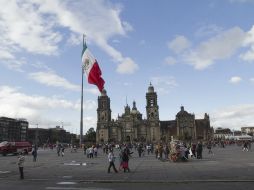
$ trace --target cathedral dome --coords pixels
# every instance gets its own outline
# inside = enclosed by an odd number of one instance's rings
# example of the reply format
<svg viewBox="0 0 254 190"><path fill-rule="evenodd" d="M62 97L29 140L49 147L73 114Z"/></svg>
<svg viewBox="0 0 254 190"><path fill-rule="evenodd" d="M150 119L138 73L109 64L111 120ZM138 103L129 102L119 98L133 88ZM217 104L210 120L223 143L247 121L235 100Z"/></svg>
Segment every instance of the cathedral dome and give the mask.
<svg viewBox="0 0 254 190"><path fill-rule="evenodd" d="M137 102L133 101L133 107L131 111L131 114L139 114L139 111L137 110L136 103Z"/></svg>
<svg viewBox="0 0 254 190"><path fill-rule="evenodd" d="M148 88L148 93L153 93L154 92L154 88L150 82L150 86Z"/></svg>
<svg viewBox="0 0 254 190"><path fill-rule="evenodd" d="M136 115L136 114L140 114L141 113L137 110L131 110L131 114Z"/></svg>
<svg viewBox="0 0 254 190"><path fill-rule="evenodd" d="M185 116L190 114L186 111L185 111L183 106L181 106L181 110L178 112L176 116L178 117L181 116Z"/></svg>

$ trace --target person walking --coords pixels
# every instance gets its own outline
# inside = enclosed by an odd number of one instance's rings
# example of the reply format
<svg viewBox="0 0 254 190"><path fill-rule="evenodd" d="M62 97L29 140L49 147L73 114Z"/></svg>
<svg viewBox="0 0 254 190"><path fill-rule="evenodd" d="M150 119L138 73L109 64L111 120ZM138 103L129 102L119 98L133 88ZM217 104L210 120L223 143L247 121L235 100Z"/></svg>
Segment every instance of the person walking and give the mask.
<svg viewBox="0 0 254 190"><path fill-rule="evenodd" d="M36 162L37 160L37 146L34 146L32 152L33 158L33 162Z"/></svg>
<svg viewBox="0 0 254 190"><path fill-rule="evenodd" d="M125 173L127 169L128 172L130 172L129 165L129 155L127 149L125 149L123 153L122 159L123 163L122 164L124 171Z"/></svg>
<svg viewBox="0 0 254 190"><path fill-rule="evenodd" d="M196 158L196 148L197 148L195 143L192 143L191 146L191 151L194 157Z"/></svg>
<svg viewBox="0 0 254 190"><path fill-rule="evenodd" d="M202 153L203 149L202 142L198 142L197 149L196 148L197 154L197 159L202 159Z"/></svg>
<svg viewBox="0 0 254 190"><path fill-rule="evenodd" d="M118 172L114 164L115 158L113 153L113 149L109 149L108 160L109 162L108 173L110 173L110 169L112 166L115 172L115 173L119 173Z"/></svg>
<svg viewBox="0 0 254 190"><path fill-rule="evenodd" d="M243 151L248 151L248 146L247 141L245 141L243 147Z"/></svg>
<svg viewBox="0 0 254 190"><path fill-rule="evenodd" d="M208 154L213 154L212 150L210 149L212 149L212 145L211 142L208 142L207 147L208 151L209 149Z"/></svg>
<svg viewBox="0 0 254 190"><path fill-rule="evenodd" d="M25 159L24 152L20 153L20 155L18 157L18 164L20 176L20 180L21 178L23 181L24 177L24 172L23 171Z"/></svg>
<svg viewBox="0 0 254 190"><path fill-rule="evenodd" d="M63 145L62 144L61 153L62 158L64 155L64 151L65 149Z"/></svg>

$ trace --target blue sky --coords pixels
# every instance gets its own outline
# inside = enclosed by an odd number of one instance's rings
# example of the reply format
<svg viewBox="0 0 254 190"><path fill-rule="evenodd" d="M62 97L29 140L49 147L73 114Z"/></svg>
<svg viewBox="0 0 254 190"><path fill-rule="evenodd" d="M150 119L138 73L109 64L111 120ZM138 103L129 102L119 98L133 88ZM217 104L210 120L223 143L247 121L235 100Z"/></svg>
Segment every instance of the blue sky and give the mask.
<svg viewBox="0 0 254 190"><path fill-rule="evenodd" d="M118 114L122 114L126 103L126 96L129 106L135 100L139 110L146 118L145 105L145 94L151 81L158 94L159 111L161 120L173 120L182 104L189 113L195 113L196 118L202 118L205 113L209 113L212 127L228 127L232 129L239 129L243 126L254 126L254 20L254 0L192 0L188 1L178 0L162 0L158 1L146 0L124 0L120 1L112 0L85 0L79 1L61 0L22 0L18 1L10 0L1 0L0 5L5 8L0 10L0 28L1 32L0 41L0 116L19 118L26 118L30 123L30 127L35 127L37 123L44 128L53 127L57 125L63 125L66 130L74 133L79 132L80 112L81 66L82 34L86 34L88 47L98 61L102 71L106 89L111 101L112 117L116 118ZM85 80L84 87L84 132L91 127L96 127L98 89Z"/></svg>

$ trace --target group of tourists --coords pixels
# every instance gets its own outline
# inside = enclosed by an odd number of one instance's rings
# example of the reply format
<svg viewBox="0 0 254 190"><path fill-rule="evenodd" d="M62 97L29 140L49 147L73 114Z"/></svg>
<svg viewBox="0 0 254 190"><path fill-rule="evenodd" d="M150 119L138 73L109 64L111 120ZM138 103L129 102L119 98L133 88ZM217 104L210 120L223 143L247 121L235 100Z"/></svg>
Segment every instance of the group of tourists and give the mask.
<svg viewBox="0 0 254 190"><path fill-rule="evenodd" d="M98 149L101 147L105 156L106 153L109 164L107 170L108 173L110 173L112 167L115 173L117 173L120 171L126 172L130 172L129 163L131 157L133 148L137 153L139 158L146 156L144 155L154 154L156 159L161 160L170 160L174 162L179 161L186 161L190 158L203 159L203 147L206 147L208 151L208 154L214 154L212 150L213 147L219 147L224 148L229 145L236 144L239 146L242 146L242 151L249 151L251 148L251 141L236 142L214 141L209 141L203 144L201 141L189 143L188 144L184 142L180 141L176 141L165 144L161 143L155 144L149 143L121 144L117 145L109 144L105 144L101 146L96 145L84 146L83 150L85 155L89 158L96 158L98 154ZM18 164L20 176L20 179L24 179L24 165L25 159L24 152L21 152L18 157ZM57 150L57 155L63 157L65 148L62 144L57 144L56 148ZM33 144L31 153L33 157L33 162L37 162L37 153L38 147ZM119 151L119 155L115 156L114 152L114 148ZM71 147L71 152L77 152L75 147ZM116 160L119 160L119 165L120 166L116 167Z"/></svg>
<svg viewBox="0 0 254 190"><path fill-rule="evenodd" d="M91 145L87 147L85 145L83 149L84 150L84 154L88 157L86 158L96 158L98 154L98 147L95 145Z"/></svg>
<svg viewBox="0 0 254 190"><path fill-rule="evenodd" d="M58 144L57 147L57 155L60 156L60 154L63 158L65 149L64 145L60 144Z"/></svg>
<svg viewBox="0 0 254 190"><path fill-rule="evenodd" d="M129 163L129 158L130 158L132 153L128 147L129 146L125 146L123 149L121 146L119 153L119 164L118 171L115 166L115 161L117 157L115 156L113 152L113 148L111 148L109 149L108 158L109 164L108 169L108 173L110 173L110 170L112 166L114 170L116 174L117 172L123 170L125 172L130 172Z"/></svg>

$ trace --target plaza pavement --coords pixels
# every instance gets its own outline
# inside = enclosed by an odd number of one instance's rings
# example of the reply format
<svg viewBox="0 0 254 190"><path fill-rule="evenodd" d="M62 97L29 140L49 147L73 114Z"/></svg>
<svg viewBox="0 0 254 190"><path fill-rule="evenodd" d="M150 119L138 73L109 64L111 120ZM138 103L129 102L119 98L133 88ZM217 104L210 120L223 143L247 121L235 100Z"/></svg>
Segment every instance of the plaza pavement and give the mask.
<svg viewBox="0 0 254 190"><path fill-rule="evenodd" d="M31 155L26 156L26 160L24 169L25 177L25 181L43 181L49 183L52 181L66 182L71 181L82 183L87 183L91 182L96 183L159 183L176 183L189 182L193 183L198 182L206 183L215 182L254 182L254 151L242 152L241 147L234 145L224 148L213 148L214 155L212 154L207 154L209 150L205 149L203 150L203 160L191 159L187 162L180 162L174 163L170 161L162 161L155 159L155 154L146 155L140 158L138 157L136 152L134 152L129 164L131 171L130 173L125 173L121 171L118 173L114 173L112 169L111 173L107 173L108 162L107 155L104 155L100 149L98 158L89 159L84 155L82 150L80 150L76 153L71 153L69 149L66 149L64 157L58 157L55 150L38 150L38 161L33 163ZM0 156L0 182L3 183L19 181L19 176L17 164L17 156ZM118 151L114 149L114 154L118 156ZM118 160L116 160L117 169L119 165Z"/></svg>

